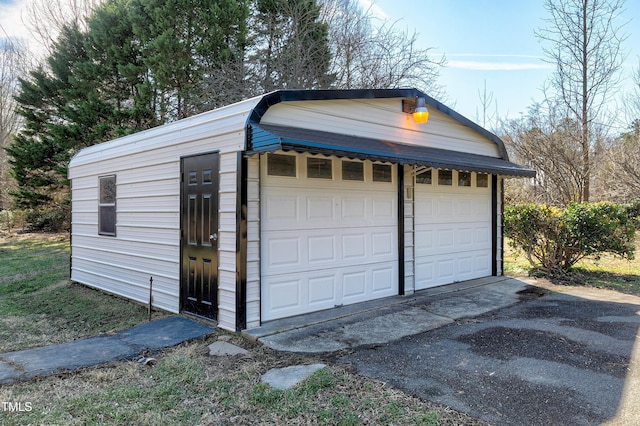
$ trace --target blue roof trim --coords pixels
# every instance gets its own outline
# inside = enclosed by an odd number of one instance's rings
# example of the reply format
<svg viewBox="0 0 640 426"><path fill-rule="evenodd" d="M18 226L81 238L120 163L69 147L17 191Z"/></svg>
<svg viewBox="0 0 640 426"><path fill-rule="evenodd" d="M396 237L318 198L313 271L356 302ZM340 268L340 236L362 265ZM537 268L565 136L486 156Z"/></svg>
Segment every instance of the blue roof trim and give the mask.
<svg viewBox="0 0 640 426"><path fill-rule="evenodd" d="M250 125L247 132L250 144L249 154L264 152L286 151L305 152L351 158L365 159L412 165L419 165L442 169L449 169L478 172L507 176L535 177L536 172L500 158L491 157L416 145L402 144L390 141L353 136L293 127L258 124Z"/></svg>
<svg viewBox="0 0 640 426"><path fill-rule="evenodd" d="M412 99L419 96L425 98L427 105L449 116L463 125L479 133L494 142L497 146L502 159L509 160L508 153L502 140L496 135L419 90L414 88L399 88L397 89L358 89L336 90L280 90L265 94L251 112L247 121L247 125L260 123L262 117L270 107L281 102L307 100L320 100L398 98Z"/></svg>

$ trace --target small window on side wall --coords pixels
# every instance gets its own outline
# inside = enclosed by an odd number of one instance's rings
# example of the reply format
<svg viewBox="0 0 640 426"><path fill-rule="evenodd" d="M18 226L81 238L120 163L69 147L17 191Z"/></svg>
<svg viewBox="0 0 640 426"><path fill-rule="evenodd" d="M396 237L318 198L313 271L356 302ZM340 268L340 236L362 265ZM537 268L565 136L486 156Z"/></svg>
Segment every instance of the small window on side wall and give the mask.
<svg viewBox="0 0 640 426"><path fill-rule="evenodd" d="M99 177L99 201L98 205L99 215L98 219L99 235L114 236L116 235L116 175L105 176Z"/></svg>
<svg viewBox="0 0 640 426"><path fill-rule="evenodd" d="M296 157L291 155L273 154L269 154L268 157L267 174L271 176L275 176L296 177Z"/></svg>
<svg viewBox="0 0 640 426"><path fill-rule="evenodd" d="M476 178L476 186L485 188L488 187L488 174L481 173L477 173Z"/></svg>

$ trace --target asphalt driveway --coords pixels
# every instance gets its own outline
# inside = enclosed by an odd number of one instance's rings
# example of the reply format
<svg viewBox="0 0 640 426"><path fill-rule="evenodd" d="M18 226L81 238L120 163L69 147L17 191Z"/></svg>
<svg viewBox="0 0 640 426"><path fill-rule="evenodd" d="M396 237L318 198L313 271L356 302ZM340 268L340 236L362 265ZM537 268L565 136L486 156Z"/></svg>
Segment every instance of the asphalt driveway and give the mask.
<svg viewBox="0 0 640 426"><path fill-rule="evenodd" d="M382 380L421 398L440 403L497 425L594 425L602 423L640 425L639 407L640 403L639 360L632 358L640 324L640 303L638 298L622 295L611 298L608 292L590 292L596 299L581 297L579 290L570 294L552 293L447 325L436 329L383 344L358 348L348 355L339 357L339 362L352 364L360 374Z"/></svg>
<svg viewBox="0 0 640 426"><path fill-rule="evenodd" d="M530 286L515 280L461 288L454 292L411 298L405 302L371 308L362 313L324 321L309 327L296 328L260 339L284 351L289 340L291 350L299 352L317 352L322 349L337 362L350 364L360 374L381 380L421 398L446 405L496 425L553 425L640 424L640 342L640 298L609 291L581 288L556 287L544 282L529 282ZM367 330L377 336L370 339L355 338ZM337 348L336 342L349 345Z"/></svg>

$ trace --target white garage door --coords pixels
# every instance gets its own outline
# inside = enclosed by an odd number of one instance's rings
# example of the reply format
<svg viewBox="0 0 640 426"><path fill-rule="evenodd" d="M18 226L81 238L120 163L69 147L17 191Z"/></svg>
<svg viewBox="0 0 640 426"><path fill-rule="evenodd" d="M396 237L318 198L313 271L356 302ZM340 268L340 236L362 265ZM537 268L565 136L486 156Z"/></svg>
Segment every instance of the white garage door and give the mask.
<svg viewBox="0 0 640 426"><path fill-rule="evenodd" d="M265 321L398 294L397 201L395 166L307 155L269 154L266 165L262 163L261 212L261 252L262 320Z"/></svg>
<svg viewBox="0 0 640 426"><path fill-rule="evenodd" d="M440 170L432 170L416 176L415 193L415 216L416 290L487 276L491 275L491 255L492 251L491 224L491 202L490 175Z"/></svg>

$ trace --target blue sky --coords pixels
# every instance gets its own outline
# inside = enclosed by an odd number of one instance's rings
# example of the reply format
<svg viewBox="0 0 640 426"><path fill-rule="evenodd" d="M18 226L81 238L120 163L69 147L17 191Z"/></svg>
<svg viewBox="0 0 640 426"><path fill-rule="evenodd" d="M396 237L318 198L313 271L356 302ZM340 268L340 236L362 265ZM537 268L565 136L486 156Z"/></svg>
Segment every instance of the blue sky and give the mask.
<svg viewBox="0 0 640 426"><path fill-rule="evenodd" d="M448 66L441 71L440 83L444 85L447 95L444 103L476 122L482 112L479 95L486 81L486 91L493 94L493 104L490 113L497 111L500 116L514 118L527 111L528 106L543 99L541 89L545 81L553 70L553 66L543 61L542 46L533 33L545 25L544 18L548 17L542 0L373 0L374 6L381 17L385 16L401 29L416 30L419 34L419 47L433 47L434 54L446 56ZM627 0L624 21L631 21L624 27L629 36L624 45L628 53L624 71L626 76L630 76L634 68L638 67L640 50L634 47L640 46L640 2L636 0ZM364 5L372 0L359 0Z"/></svg>
<svg viewBox="0 0 640 426"><path fill-rule="evenodd" d="M432 47L435 57L446 56L447 65L441 72L440 82L445 88L447 95L443 102L474 121L479 121L482 113L479 94L486 83L486 90L494 97L489 114L513 118L525 113L532 102L543 100L541 88L554 67L544 62L542 48L533 31L545 25L543 19L548 16L541 0L358 0L364 5L372 4L379 17L390 20L400 29L419 32L418 47ZM640 0L626 0L626 13L622 19L630 22L624 27L629 36L624 45L628 53L624 73L630 89L632 69L638 67L640 51ZM0 0L0 24L10 35L24 33L20 12L26 0Z"/></svg>

